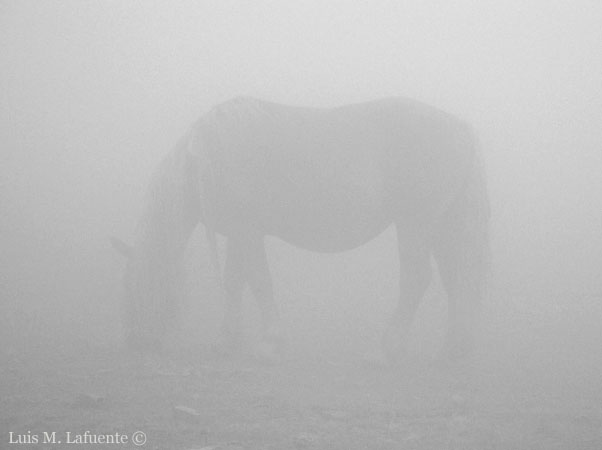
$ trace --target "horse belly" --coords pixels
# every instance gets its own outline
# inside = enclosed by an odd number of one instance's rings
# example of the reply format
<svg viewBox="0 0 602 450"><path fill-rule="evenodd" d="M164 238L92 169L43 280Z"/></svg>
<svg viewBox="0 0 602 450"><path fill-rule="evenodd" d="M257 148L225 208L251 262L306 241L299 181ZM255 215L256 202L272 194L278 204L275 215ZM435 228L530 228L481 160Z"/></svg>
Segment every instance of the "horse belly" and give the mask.
<svg viewBox="0 0 602 450"><path fill-rule="evenodd" d="M361 158L348 155L346 160L334 152L317 156L301 152L294 156L284 154L282 158L269 158L250 160L230 167L224 175L224 183L220 191L221 212L223 228L230 228L231 233L246 233L252 230L258 233L276 236L296 246L315 251L332 252L352 249L372 239L384 230L390 222L390 216L385 209L385 189L380 165L367 155Z"/></svg>
<svg viewBox="0 0 602 450"><path fill-rule="evenodd" d="M346 161L339 158L328 159L324 158L319 161L289 162L288 170L280 171L274 175L269 198L270 220L273 229L271 233L297 246L318 251L340 251L354 248L370 240L384 230L389 222L389 217L385 210L383 177L379 167L370 158L350 158Z"/></svg>
<svg viewBox="0 0 602 450"><path fill-rule="evenodd" d="M390 221L382 206L382 198L372 196L364 190L350 188L344 193L323 193L303 198L297 198L289 203L283 203L273 208L273 214L269 224L269 233L297 246L310 250L325 252L332 252L348 250L355 248L374 238L386 228Z"/></svg>

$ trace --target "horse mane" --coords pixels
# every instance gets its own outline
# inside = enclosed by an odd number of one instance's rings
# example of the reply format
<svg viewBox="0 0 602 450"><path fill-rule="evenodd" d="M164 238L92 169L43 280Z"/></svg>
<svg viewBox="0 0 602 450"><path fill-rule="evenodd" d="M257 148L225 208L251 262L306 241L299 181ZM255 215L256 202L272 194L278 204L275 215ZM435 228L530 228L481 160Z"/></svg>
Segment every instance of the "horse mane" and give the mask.
<svg viewBox="0 0 602 450"><path fill-rule="evenodd" d="M182 251L194 226L198 220L200 212L198 193L198 180L196 176L194 158L188 152L189 134L181 139L170 153L163 158L151 176L145 195L143 210L136 229L136 244L140 247L150 250L154 249L164 256L175 256Z"/></svg>
<svg viewBox="0 0 602 450"><path fill-rule="evenodd" d="M161 336L169 329L177 317L185 285L182 258L186 244L198 221L200 213L195 160L187 152L189 136L185 135L171 152L163 158L151 176L144 198L142 212L135 231L133 270L137 278L136 285L142 292L129 307L129 328L135 331L135 335L150 337Z"/></svg>
<svg viewBox="0 0 602 450"><path fill-rule="evenodd" d="M474 204L474 210L475 232L480 250L480 258L481 269L486 276L490 278L492 267L492 260L490 244L490 230L491 208L489 197L485 164L482 158L482 152L480 140L475 137L475 147L476 149L473 161L473 169L469 181L468 190Z"/></svg>

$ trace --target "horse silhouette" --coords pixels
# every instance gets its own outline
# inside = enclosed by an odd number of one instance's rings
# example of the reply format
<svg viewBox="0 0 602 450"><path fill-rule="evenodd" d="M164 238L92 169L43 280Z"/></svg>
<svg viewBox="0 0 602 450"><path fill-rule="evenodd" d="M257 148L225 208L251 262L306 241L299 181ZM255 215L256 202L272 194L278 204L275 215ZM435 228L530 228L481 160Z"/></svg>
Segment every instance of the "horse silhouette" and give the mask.
<svg viewBox="0 0 602 450"><path fill-rule="evenodd" d="M382 337L383 350L393 362L403 356L407 336L418 305L431 280L431 254L435 258L449 301L449 326L445 353L454 358L466 355L471 350L486 282L489 259L489 204L477 142L470 126L457 118L434 107L406 98L391 98L326 109L288 106L247 97L233 99L217 106L196 121L154 173L132 247L114 238L114 246L129 257L125 273L127 334L130 342L144 343L161 341L182 289L181 256L193 230L200 222L205 226L212 260L217 264L216 233L227 237L227 246L223 280L225 310L218 347L226 353L241 346L241 298L244 285L249 286L261 310L264 342L277 352L284 337L264 246L264 236L274 236L301 248L321 252L336 252L356 248L377 236L392 223L396 228L400 264L398 304Z"/></svg>

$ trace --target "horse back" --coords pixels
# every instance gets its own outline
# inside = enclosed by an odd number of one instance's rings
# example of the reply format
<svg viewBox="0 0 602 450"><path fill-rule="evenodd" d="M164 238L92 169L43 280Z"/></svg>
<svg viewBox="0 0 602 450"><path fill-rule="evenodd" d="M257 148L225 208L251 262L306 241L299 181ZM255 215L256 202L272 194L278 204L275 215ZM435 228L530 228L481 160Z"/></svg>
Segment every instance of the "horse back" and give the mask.
<svg viewBox="0 0 602 450"><path fill-rule="evenodd" d="M210 160L210 177L225 224L243 219L265 224L263 228L283 229L297 223L332 231L333 235L354 223L371 222L382 224L403 218L437 216L451 201L467 177L474 151L471 132L468 126L454 116L422 103L402 98L386 99L328 109L294 107L248 98L239 98L218 106L201 119L200 124L206 145L196 149Z"/></svg>

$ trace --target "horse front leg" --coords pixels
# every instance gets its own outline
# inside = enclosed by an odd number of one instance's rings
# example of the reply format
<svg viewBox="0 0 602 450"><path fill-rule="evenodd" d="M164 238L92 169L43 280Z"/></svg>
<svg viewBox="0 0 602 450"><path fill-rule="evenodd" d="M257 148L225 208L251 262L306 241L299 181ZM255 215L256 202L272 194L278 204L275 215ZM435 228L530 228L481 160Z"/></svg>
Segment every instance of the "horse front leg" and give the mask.
<svg viewBox="0 0 602 450"><path fill-rule="evenodd" d="M273 360L278 358L282 354L286 340L280 321L280 314L274 299L271 276L270 274L262 236L251 236L241 237L228 238L226 262L224 273L225 309L220 338L217 347L220 353L231 354L239 352L242 346L242 293L247 282L260 308L262 319L262 337L255 354L262 359Z"/></svg>
<svg viewBox="0 0 602 450"><path fill-rule="evenodd" d="M282 356L286 342L286 337L281 323L280 312L277 304L274 298L272 280L267 259L263 237L257 237L248 243L246 265L246 279L260 309L262 320L262 335L261 340L256 349L256 356L262 359L269 360L275 360Z"/></svg>

